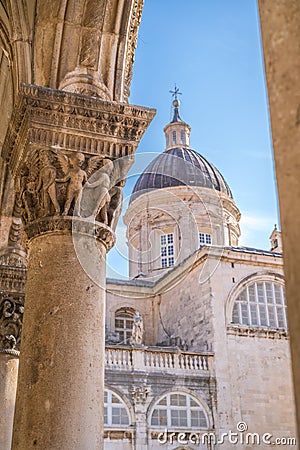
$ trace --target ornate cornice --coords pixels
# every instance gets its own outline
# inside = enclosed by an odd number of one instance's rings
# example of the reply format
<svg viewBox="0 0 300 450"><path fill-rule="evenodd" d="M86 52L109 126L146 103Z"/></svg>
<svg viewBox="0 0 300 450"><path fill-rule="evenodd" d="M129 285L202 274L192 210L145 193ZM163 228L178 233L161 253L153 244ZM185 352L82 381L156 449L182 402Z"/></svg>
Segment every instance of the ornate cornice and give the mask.
<svg viewBox="0 0 300 450"><path fill-rule="evenodd" d="M74 231L70 221L63 220L66 215L82 218L86 233L95 235L109 250L113 241L113 234L122 206L122 190L127 172L133 162L133 155L141 137L155 114L154 110L122 103L104 101L97 98L31 85L22 84L19 91L18 101L13 114L4 143L2 155L7 161L16 182L15 216L14 227L10 233L13 240L19 243L20 225L20 217L25 225L24 229L29 239L35 236L51 232ZM100 232L100 225L94 226L94 222L104 224Z"/></svg>
<svg viewBox="0 0 300 450"><path fill-rule="evenodd" d="M78 151L91 155L101 155L113 159L133 154L141 138L155 114L156 110L122 103L104 101L93 97L31 85L21 84L17 102L8 130L3 147L2 156L8 161L13 174L17 173L20 164L26 151L28 144L45 147L54 147L71 151Z"/></svg>

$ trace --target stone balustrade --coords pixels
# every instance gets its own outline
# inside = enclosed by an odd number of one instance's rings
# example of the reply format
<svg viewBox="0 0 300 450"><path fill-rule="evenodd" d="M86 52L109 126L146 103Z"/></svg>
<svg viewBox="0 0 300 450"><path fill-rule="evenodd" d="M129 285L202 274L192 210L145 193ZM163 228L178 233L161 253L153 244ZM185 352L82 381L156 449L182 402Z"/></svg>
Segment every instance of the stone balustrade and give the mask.
<svg viewBox="0 0 300 450"><path fill-rule="evenodd" d="M108 346L106 346L106 369L126 371L143 371L147 372L166 371L169 373L186 373L195 375L211 375L213 371L213 353L199 353L183 352L179 350L143 347Z"/></svg>

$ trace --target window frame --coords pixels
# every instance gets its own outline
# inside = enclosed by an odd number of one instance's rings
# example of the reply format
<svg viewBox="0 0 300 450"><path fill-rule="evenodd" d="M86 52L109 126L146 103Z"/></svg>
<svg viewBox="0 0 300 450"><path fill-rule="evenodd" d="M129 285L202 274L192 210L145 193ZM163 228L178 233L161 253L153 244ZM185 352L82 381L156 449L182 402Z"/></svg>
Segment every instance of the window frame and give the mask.
<svg viewBox="0 0 300 450"><path fill-rule="evenodd" d="M165 394L158 399L154 404L150 412L148 422L150 428L158 429L162 429L166 428L170 430L182 429L187 430L208 430L210 426L210 421L207 412L199 399L198 399L189 393L182 391L173 391ZM156 411L167 411L163 415L166 419L166 423L162 424L152 424L153 416ZM192 426L192 412L201 412L206 423L206 425L199 426L201 418L198 424ZM181 396L185 397L186 405L172 404L171 396ZM186 424L180 424L180 412L186 412ZM174 414L172 418L172 412L177 412L178 421L177 425L173 425ZM190 405L192 400L197 405ZM165 400L164 404L159 404L164 401ZM159 420L159 413L158 418Z"/></svg>
<svg viewBox="0 0 300 450"><path fill-rule="evenodd" d="M115 332L120 334L120 344L124 344L124 345L128 344L130 338L131 338L132 334L132 330L134 319L134 315L135 311L131 308L124 308L126 307L116 310L114 316L114 320ZM123 320L125 326L121 327L122 326L117 326L116 321L119 320ZM126 321L131 322L131 326L129 329L126 325Z"/></svg>
<svg viewBox="0 0 300 450"><path fill-rule="evenodd" d="M174 232L172 232L168 233L160 234L160 268L164 268L173 267L175 264L175 251Z"/></svg>
<svg viewBox="0 0 300 450"><path fill-rule="evenodd" d="M199 247L212 245L212 234L210 233L205 232L201 231L198 231L198 233ZM203 243L202 241L203 239Z"/></svg>
<svg viewBox="0 0 300 450"><path fill-rule="evenodd" d="M104 428L117 429L123 428L122 429L130 427L131 423L132 423L130 411L124 400L123 400L121 396L114 391L108 388L104 388ZM127 413L128 423L124 424L113 424L112 422L113 415L112 411L113 407L117 408L117 406L113 406L112 397L115 396L119 401L119 403L115 403L115 405L119 405L119 409L123 410ZM107 399L105 402L105 395L107 395ZM107 418L107 422L105 422L105 415ZM105 410L106 408L106 412L105 414Z"/></svg>
<svg viewBox="0 0 300 450"><path fill-rule="evenodd" d="M285 292L284 285L277 280L271 279L256 279L249 282L241 288L235 297L232 306L230 323L233 325L238 325L246 327L255 327L259 328L288 330L287 317L287 307L285 297Z"/></svg>

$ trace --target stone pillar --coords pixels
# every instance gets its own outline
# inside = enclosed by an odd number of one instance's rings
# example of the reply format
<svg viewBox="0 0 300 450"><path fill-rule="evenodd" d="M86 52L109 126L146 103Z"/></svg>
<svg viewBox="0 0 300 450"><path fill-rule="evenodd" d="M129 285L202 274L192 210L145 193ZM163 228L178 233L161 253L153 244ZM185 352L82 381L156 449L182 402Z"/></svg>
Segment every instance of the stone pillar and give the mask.
<svg viewBox="0 0 300 450"><path fill-rule="evenodd" d="M1 450L10 450L11 446L13 423L18 372L19 356L19 352L24 304L24 297L27 263L25 254L21 249L13 248L5 248L0 256L0 403L1 407L0 422L0 446Z"/></svg>
<svg viewBox="0 0 300 450"><path fill-rule="evenodd" d="M147 422L147 407L149 406L147 403L147 398L150 392L150 387L145 384L138 384L138 383L130 387L129 392L131 394L134 407L136 422L135 447L136 450L144 450L148 449L148 445L147 440L148 440L148 436L147 429L148 431Z"/></svg>
<svg viewBox="0 0 300 450"><path fill-rule="evenodd" d="M0 402L1 406L0 425L0 444L2 450L11 450L12 431L14 415L15 401L16 394L18 373L19 355L18 351L11 349L0 349Z"/></svg>
<svg viewBox="0 0 300 450"><path fill-rule="evenodd" d="M19 98L4 145L3 156L7 161L16 181L16 200L22 205L24 229L29 243L28 266L24 320L12 448L16 450L45 449L50 450L75 449L82 450L102 450L104 371L105 269L106 253L114 243L114 233L110 225L116 222L121 207L116 202L115 194L121 200L122 181L133 161L133 154L143 133L154 116L154 111L147 109L35 86L23 85L20 90Z"/></svg>
<svg viewBox="0 0 300 450"><path fill-rule="evenodd" d="M258 0L259 7L269 103L275 162L279 199L283 246L284 268L285 275L289 325L295 393L298 418L298 434L300 429L300 349L299 345L300 335L300 297L299 293L300 277L300 204L299 200L300 188L300 178L299 174L300 162L299 144L300 140L300 7L299 0Z"/></svg>

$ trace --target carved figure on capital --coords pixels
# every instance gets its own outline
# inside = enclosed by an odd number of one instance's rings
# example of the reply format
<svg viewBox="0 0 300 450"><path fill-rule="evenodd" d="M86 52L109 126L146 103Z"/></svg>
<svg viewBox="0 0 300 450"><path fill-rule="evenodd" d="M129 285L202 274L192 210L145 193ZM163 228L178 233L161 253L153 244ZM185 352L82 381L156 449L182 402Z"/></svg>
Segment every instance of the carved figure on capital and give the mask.
<svg viewBox="0 0 300 450"><path fill-rule="evenodd" d="M110 197L110 201L108 206L107 217L107 224L115 231L117 225L118 219L121 213L122 208L123 196L123 187L125 186L126 180L127 179L123 179L110 189L109 193Z"/></svg>
<svg viewBox="0 0 300 450"><path fill-rule="evenodd" d="M114 168L113 162L109 158L104 158L102 162L102 167L90 178L83 191L83 195L80 210L80 217L93 217L106 225L108 222L108 215L107 217L108 206L111 200L109 192L112 184L112 176Z"/></svg>

